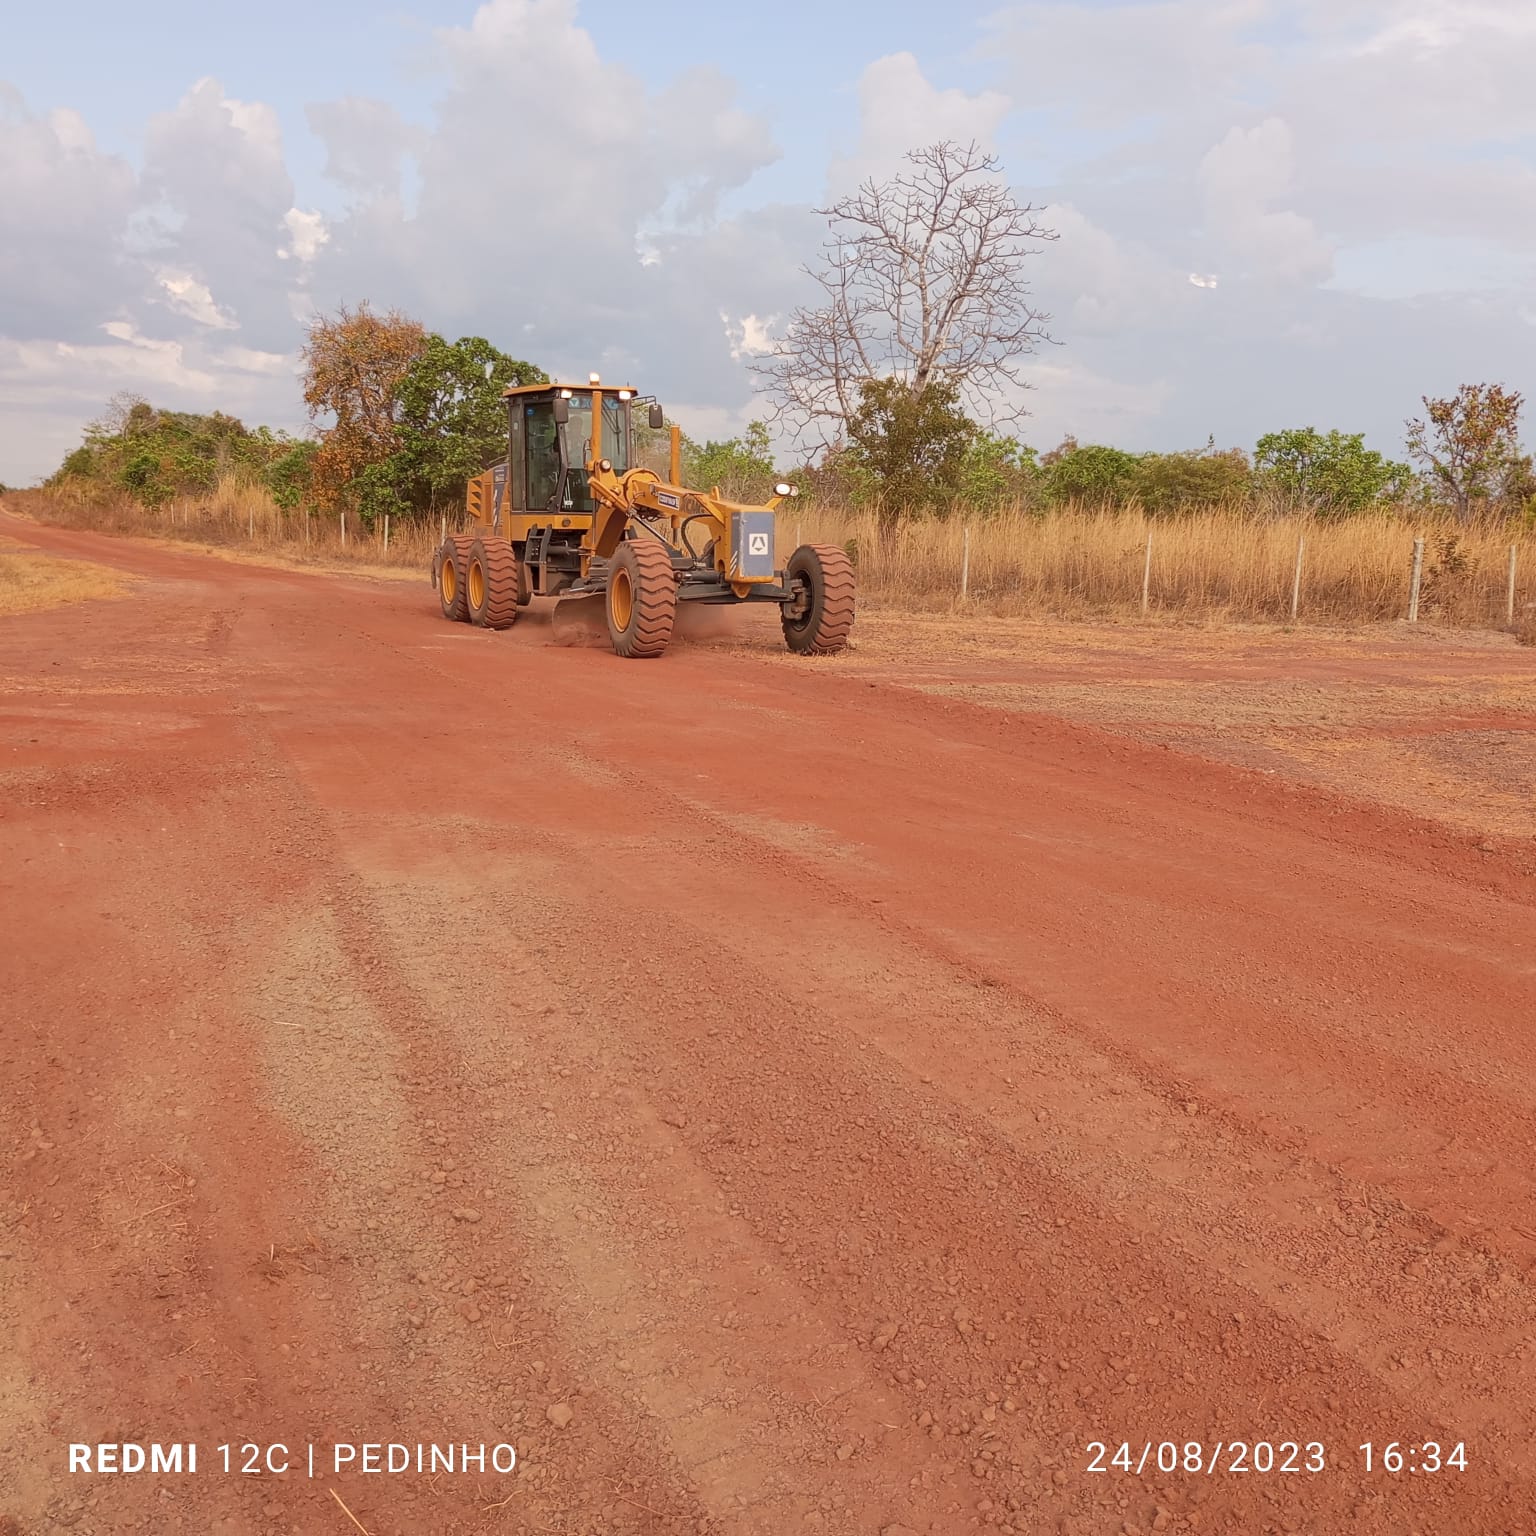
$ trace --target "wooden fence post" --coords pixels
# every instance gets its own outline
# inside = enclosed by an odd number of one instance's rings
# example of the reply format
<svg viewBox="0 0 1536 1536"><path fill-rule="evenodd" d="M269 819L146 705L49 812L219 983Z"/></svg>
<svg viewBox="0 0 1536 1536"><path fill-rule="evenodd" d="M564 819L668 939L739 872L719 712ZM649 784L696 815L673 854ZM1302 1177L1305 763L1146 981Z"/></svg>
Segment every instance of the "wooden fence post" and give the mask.
<svg viewBox="0 0 1536 1536"><path fill-rule="evenodd" d="M1290 620L1294 624L1298 617L1300 589L1303 565L1304 536L1299 536L1296 554L1290 610Z"/></svg>
<svg viewBox="0 0 1536 1536"><path fill-rule="evenodd" d="M388 512L384 516L383 541L383 550L387 554L389 548L390 536L390 518Z"/></svg>
<svg viewBox="0 0 1536 1536"><path fill-rule="evenodd" d="M446 541L446 516L444 513L440 518L440 544Z"/></svg>
<svg viewBox="0 0 1536 1536"><path fill-rule="evenodd" d="M1149 528L1146 546L1140 609L1142 616L1146 616L1149 608L1150 575L1153 539L1152 532Z"/></svg>
<svg viewBox="0 0 1536 1536"><path fill-rule="evenodd" d="M968 598L969 576L969 555L970 535L969 524L963 528L962 548L961 591L962 600Z"/></svg>
<svg viewBox="0 0 1536 1536"><path fill-rule="evenodd" d="M1413 542L1410 595L1407 619L1408 623L1416 623L1418 618L1425 540L1418 536Z"/></svg>
<svg viewBox="0 0 1536 1536"><path fill-rule="evenodd" d="M342 550L345 550L346 544L346 516L344 510L340 515L340 541Z"/></svg>
<svg viewBox="0 0 1536 1536"><path fill-rule="evenodd" d="M248 541L254 542L254 504L248 505Z"/></svg>
<svg viewBox="0 0 1536 1536"><path fill-rule="evenodd" d="M1516 588L1517 556L1517 546L1512 544L1509 551L1506 598L1506 623L1512 627L1514 621Z"/></svg>
<svg viewBox="0 0 1536 1536"><path fill-rule="evenodd" d="M306 546L310 543L310 510L306 502L304 510L304 542Z"/></svg>

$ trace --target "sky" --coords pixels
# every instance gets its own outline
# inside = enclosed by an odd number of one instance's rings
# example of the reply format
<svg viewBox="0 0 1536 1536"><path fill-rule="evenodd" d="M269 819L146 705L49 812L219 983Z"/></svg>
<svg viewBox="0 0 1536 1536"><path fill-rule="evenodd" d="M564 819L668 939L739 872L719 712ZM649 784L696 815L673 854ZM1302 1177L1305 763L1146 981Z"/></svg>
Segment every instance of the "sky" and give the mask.
<svg viewBox="0 0 1536 1536"><path fill-rule="evenodd" d="M1049 313L1052 342L1027 360L1018 436L1044 450L1068 435L1136 450L1242 446L1283 427L1339 428L1401 458L1404 419L1464 381L1536 389L1536 7L1528 0L1058 0L1023 4L780 0L771 7L628 0L403 0L384 10L347 0L226 7L172 0L0 6L0 482L23 486L51 472L115 392L303 431L298 351L309 316L362 300L406 312L449 337L475 333L551 371L654 391L693 436L729 436L764 414L751 359L815 291L802 271L828 232L816 209L867 179L896 175L906 150L942 139L980 141L1057 238L1026 263L1033 305Z"/></svg>

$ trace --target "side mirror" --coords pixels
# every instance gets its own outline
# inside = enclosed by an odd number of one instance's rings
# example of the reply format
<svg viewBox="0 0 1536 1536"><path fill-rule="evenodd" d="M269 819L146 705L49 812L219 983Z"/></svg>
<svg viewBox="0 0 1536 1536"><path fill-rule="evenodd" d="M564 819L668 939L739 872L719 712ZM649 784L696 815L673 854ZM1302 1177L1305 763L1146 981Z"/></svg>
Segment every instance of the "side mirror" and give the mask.
<svg viewBox="0 0 1536 1536"><path fill-rule="evenodd" d="M570 417L569 401L563 398L557 397L553 402L553 419L556 425L563 426L568 424Z"/></svg>
<svg viewBox="0 0 1536 1536"><path fill-rule="evenodd" d="M659 402L653 400L648 407L648 426L654 430L660 430L664 425L664 415L663 410Z"/></svg>

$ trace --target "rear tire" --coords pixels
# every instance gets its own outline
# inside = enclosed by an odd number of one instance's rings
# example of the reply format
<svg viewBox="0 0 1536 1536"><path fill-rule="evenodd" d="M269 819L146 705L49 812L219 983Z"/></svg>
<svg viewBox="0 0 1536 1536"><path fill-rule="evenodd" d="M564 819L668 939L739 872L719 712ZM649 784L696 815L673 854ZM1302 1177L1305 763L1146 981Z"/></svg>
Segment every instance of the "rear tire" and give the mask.
<svg viewBox="0 0 1536 1536"><path fill-rule="evenodd" d="M661 542L648 537L624 540L609 562L605 606L611 643L618 656L636 659L657 657L665 651L673 630L677 600L677 585L669 552Z"/></svg>
<svg viewBox="0 0 1536 1536"><path fill-rule="evenodd" d="M845 649L855 615L855 577L852 563L846 551L834 545L801 545L791 556L785 571L785 581L792 598L781 606L782 627L787 647L796 654L817 655L833 654Z"/></svg>
<svg viewBox="0 0 1536 1536"><path fill-rule="evenodd" d="M447 537L439 548L434 558L434 578L439 591L442 616L451 621L465 621L468 617L467 594L467 569L470 550L475 541L472 535L455 534Z"/></svg>
<svg viewBox="0 0 1536 1536"><path fill-rule="evenodd" d="M502 538L483 536L474 540L468 559L466 594L469 618L478 627L496 630L510 628L518 615L519 563L509 541Z"/></svg>

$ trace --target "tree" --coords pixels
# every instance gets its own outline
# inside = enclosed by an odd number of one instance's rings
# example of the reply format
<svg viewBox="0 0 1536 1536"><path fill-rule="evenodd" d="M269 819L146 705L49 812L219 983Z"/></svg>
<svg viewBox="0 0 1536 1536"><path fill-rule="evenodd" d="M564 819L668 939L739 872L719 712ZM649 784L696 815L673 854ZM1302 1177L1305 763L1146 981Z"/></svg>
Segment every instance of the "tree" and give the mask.
<svg viewBox="0 0 1536 1536"><path fill-rule="evenodd" d="M1241 505L1249 500L1252 489L1252 476L1246 455L1239 449L1217 451L1212 443L1203 451L1143 454L1137 459L1130 482L1130 492L1149 514L1158 515L1193 509Z"/></svg>
<svg viewBox="0 0 1536 1536"><path fill-rule="evenodd" d="M1139 458L1134 454L1105 445L1078 445L1074 439L1069 438L1044 459L1043 489L1047 500L1053 503L1079 502L1094 505L1121 505L1131 496Z"/></svg>
<svg viewBox="0 0 1536 1536"><path fill-rule="evenodd" d="M1411 468L1364 447L1363 434L1343 434L1334 429L1324 435L1310 427L1265 434L1255 447L1254 467L1264 481L1289 499L1323 513L1355 512L1380 501L1405 496L1412 476Z"/></svg>
<svg viewBox="0 0 1536 1536"><path fill-rule="evenodd" d="M240 420L221 412L202 414L158 410L140 396L115 395L103 416L87 425L84 444L67 455L50 485L73 479L99 488L123 490L145 506L155 506L181 495L208 495L222 480L265 486L283 508L296 506L308 492L310 463L317 446L263 426L248 430Z"/></svg>
<svg viewBox="0 0 1536 1536"><path fill-rule="evenodd" d="M940 412L965 404L977 414L1013 416L1001 398L1024 387L1018 365L1046 336L1046 316L1031 307L1023 277L1024 260L1056 235L1037 223L1035 207L1017 202L1001 179L997 160L976 146L943 142L910 152L906 170L884 183L871 180L821 212L832 230L819 269L806 268L826 299L818 308L797 308L767 360L755 367L799 438L827 449L840 442L865 402L864 390L877 381L892 380L911 397L913 411L931 387L946 390Z"/></svg>
<svg viewBox="0 0 1536 1536"><path fill-rule="evenodd" d="M882 522L893 523L903 512L941 507L958 496L967 454L977 430L958 405L958 385L947 379L932 380L920 391L896 376L863 381L856 406L846 423L848 460L855 472L867 477L878 498Z"/></svg>
<svg viewBox="0 0 1536 1536"><path fill-rule="evenodd" d="M1497 384L1462 385L1451 399L1422 398L1427 417L1407 421L1407 447L1410 457L1419 464L1431 490L1448 497L1459 522L1469 523L1478 504L1502 500L1525 500L1532 482L1531 457L1520 452L1518 432L1522 395Z"/></svg>
<svg viewBox="0 0 1536 1536"><path fill-rule="evenodd" d="M335 316L318 316L312 321L302 355L305 363L304 396L312 420L331 417L311 466L315 498L322 507L338 507L354 494L350 486L367 468L389 458L398 448L397 422L398 390L427 341L422 325L393 310L382 316L374 314L366 301L351 310L343 304Z"/></svg>
<svg viewBox="0 0 1536 1536"><path fill-rule="evenodd" d="M689 485L700 488L719 486L727 496L754 503L766 499L778 477L772 453L768 427L763 421L751 421L742 437L720 441L708 440L702 446L684 437L683 445L684 479Z"/></svg>
<svg viewBox="0 0 1536 1536"><path fill-rule="evenodd" d="M960 474L959 498L966 506L992 512L1007 505L1033 502L1038 492L1041 470L1037 452L1013 437L978 428L967 446Z"/></svg>
<svg viewBox="0 0 1536 1536"><path fill-rule="evenodd" d="M549 382L540 368L502 352L483 337L469 337L450 343L438 334L425 336L418 352L394 390L393 433L396 446L388 456L368 464L358 473L355 497L360 512L367 520L389 513L399 517L461 500L468 480L506 452L507 421L503 390L510 385Z"/></svg>

